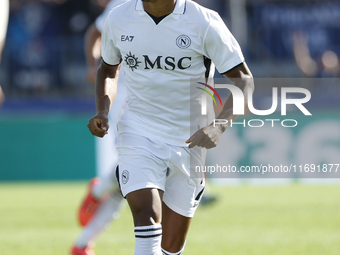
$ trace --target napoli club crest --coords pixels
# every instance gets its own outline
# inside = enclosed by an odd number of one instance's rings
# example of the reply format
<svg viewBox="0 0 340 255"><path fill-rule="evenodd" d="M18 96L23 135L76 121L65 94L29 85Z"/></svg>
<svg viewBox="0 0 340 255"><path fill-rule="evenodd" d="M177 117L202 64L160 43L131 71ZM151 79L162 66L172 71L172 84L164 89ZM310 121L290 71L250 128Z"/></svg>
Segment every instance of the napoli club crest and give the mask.
<svg viewBox="0 0 340 255"><path fill-rule="evenodd" d="M191 44L191 40L189 36L185 35L181 35L179 36L178 36L176 40L176 44L179 48L184 49L188 48Z"/></svg>
<svg viewBox="0 0 340 255"><path fill-rule="evenodd" d="M129 172L126 170L125 169L122 173L122 183L125 184L128 182L129 178Z"/></svg>

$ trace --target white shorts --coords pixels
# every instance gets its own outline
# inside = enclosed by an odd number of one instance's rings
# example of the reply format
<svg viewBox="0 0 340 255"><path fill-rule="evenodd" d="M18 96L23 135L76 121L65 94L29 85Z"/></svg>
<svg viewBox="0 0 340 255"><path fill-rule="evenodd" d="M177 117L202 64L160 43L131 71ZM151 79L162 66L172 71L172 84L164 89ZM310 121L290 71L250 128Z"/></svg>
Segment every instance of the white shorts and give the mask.
<svg viewBox="0 0 340 255"><path fill-rule="evenodd" d="M200 165L204 165L206 150L198 147L192 148L174 146L157 141L153 141L145 137L130 133L119 133L117 148L119 153L119 167L117 171L117 177L122 193L124 197L131 192L142 189L149 188L156 188L164 191L163 201L169 208L177 213L186 217L193 217L202 196L205 185L204 175L196 176L190 176L190 165L194 159Z"/></svg>

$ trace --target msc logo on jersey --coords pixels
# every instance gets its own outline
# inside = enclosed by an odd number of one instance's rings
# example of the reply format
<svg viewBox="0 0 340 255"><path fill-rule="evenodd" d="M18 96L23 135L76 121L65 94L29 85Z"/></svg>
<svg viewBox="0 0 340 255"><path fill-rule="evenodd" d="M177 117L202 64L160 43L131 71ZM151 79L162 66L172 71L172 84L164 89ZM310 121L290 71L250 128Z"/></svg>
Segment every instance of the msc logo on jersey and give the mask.
<svg viewBox="0 0 340 255"><path fill-rule="evenodd" d="M151 57L147 55L143 55L144 61L143 60L144 66L143 70L159 69L172 71L176 69L184 70L190 68L191 66L191 62L192 58L190 57L185 57L177 58L170 56L163 56ZM130 52L128 53L130 54L126 54L125 58L125 62L129 67L133 71L138 68L141 63L135 55Z"/></svg>
<svg viewBox="0 0 340 255"><path fill-rule="evenodd" d="M190 61L191 63L191 57L183 57L177 60L173 57L169 56L165 57L161 56L157 56L156 60L151 60L148 55L143 55L145 63L145 70L149 69L153 69L155 68L157 69L174 70L177 68L183 70L190 68L191 66Z"/></svg>
<svg viewBox="0 0 340 255"><path fill-rule="evenodd" d="M188 48L191 44L191 40L189 36L185 35L181 35L179 36L178 36L176 40L176 44L179 48L184 49Z"/></svg>
<svg viewBox="0 0 340 255"><path fill-rule="evenodd" d="M129 172L126 170L125 169L122 173L122 183L125 184L128 182L129 178Z"/></svg>
<svg viewBox="0 0 340 255"><path fill-rule="evenodd" d="M134 57L136 56L131 54L133 53L129 52L129 54L127 54L124 60L125 60L127 66L128 65L131 69L133 72L135 68L136 70L141 62L139 60L138 62L138 57Z"/></svg>

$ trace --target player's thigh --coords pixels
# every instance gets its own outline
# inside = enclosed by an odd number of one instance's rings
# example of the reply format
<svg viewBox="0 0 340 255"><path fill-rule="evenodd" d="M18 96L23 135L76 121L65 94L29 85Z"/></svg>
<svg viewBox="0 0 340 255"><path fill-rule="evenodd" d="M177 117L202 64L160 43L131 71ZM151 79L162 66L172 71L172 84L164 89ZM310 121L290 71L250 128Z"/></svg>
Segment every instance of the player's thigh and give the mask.
<svg viewBox="0 0 340 255"><path fill-rule="evenodd" d="M126 198L130 207L133 217L135 226L145 226L152 225L157 223L161 223L162 219L162 201L163 191L156 189L145 188L147 189L142 189L134 191L128 194Z"/></svg>
<svg viewBox="0 0 340 255"><path fill-rule="evenodd" d="M163 202L162 213L162 229L163 233L162 240L162 248L169 252L175 253L179 251L183 248L192 218L186 217L175 212L171 209Z"/></svg>

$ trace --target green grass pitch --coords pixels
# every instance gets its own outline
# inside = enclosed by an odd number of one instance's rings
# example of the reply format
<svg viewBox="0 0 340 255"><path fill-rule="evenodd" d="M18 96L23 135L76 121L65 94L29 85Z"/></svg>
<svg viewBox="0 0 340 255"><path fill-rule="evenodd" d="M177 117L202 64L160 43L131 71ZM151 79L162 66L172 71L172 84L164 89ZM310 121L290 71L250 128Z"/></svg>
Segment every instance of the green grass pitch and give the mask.
<svg viewBox="0 0 340 255"><path fill-rule="evenodd" d="M237 255L331 255L340 255L340 186L307 186L295 184L288 186L265 187L261 186L213 187L212 191L218 195L219 201L214 205L199 208L194 219L189 233L187 245L184 254L189 255L224 255L228 254ZM76 222L76 210L85 191L86 183L20 183L14 184L0 183L0 254L9 255L67 255L70 246L80 230ZM133 254L134 238L132 220L126 204L118 220L113 223L103 234L99 236L95 250L97 255L103 255L107 254L122 255Z"/></svg>

